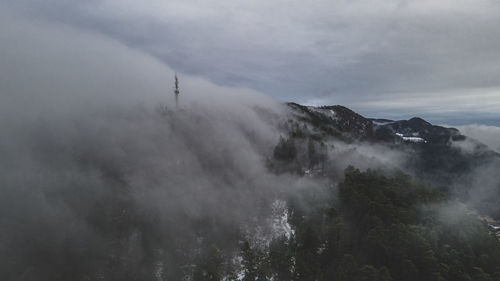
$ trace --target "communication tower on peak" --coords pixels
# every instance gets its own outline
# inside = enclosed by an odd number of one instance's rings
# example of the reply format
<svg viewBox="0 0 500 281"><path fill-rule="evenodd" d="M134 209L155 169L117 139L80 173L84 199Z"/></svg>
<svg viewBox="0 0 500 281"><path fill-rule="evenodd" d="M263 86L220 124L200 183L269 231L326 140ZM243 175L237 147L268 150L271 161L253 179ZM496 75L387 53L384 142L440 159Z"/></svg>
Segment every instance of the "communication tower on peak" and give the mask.
<svg viewBox="0 0 500 281"><path fill-rule="evenodd" d="M180 93L179 88L179 81L176 73L175 75L175 83L174 92L175 96L176 108L178 108L178 98Z"/></svg>

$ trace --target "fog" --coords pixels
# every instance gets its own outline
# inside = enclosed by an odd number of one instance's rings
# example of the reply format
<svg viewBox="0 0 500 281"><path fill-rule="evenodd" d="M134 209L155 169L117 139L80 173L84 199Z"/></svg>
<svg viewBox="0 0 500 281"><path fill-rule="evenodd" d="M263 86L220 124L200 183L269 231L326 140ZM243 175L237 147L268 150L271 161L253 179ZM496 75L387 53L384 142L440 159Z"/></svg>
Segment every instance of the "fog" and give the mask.
<svg viewBox="0 0 500 281"><path fill-rule="evenodd" d="M191 244L197 244L200 236L212 235L230 250L236 247L241 235L269 237L276 201L293 193L323 194L328 186L327 181L290 173L274 174L267 165L280 136L286 134L279 125L287 120L289 111L284 105L256 91L240 88L219 87L201 78L179 73L181 94L178 108L174 104L173 85L174 71L150 56L99 34L91 33L60 24L31 20L3 13L0 19L0 37L2 44L0 75L0 126L3 136L0 140L0 161L1 173L0 206L2 235L0 277L19 280L65 280L79 276L87 278L124 278L120 274L139 276L145 270L175 271L170 266L182 257L193 255ZM364 169L379 167L397 153L387 154L379 147L331 143L329 172L340 177L347 165L355 165ZM109 266L109 262L119 259L120 266Z"/></svg>
<svg viewBox="0 0 500 281"><path fill-rule="evenodd" d="M159 260L159 270L168 270L161 262L178 259L178 250L189 252L189 248L176 245L181 240L195 241L201 233L219 233L219 239L234 247L241 225L255 223L255 217L270 215L271 204L283 191L321 184L289 175L275 175L266 170L266 161L280 135L276 128L285 109L282 105L259 93L248 89L220 87L200 78L180 74L181 92L179 108L174 107L173 88L174 71L151 57L98 34L93 34L62 25L44 22L35 22L4 14L0 20L0 37L2 44L0 75L0 126L3 136L0 141L1 188L0 193L1 233L0 275L7 280L69 280L77 276L94 279L103 276L121 279L114 273L136 276L156 263L147 260ZM106 263L117 259L121 262L117 269Z"/></svg>
<svg viewBox="0 0 500 281"><path fill-rule="evenodd" d="M330 178L306 177L291 173L273 173L268 167L273 151L281 136L287 134L280 125L291 118L289 108L257 91L243 88L221 87L201 78L179 73L181 92L179 106L175 106L173 91L174 70L147 54L124 45L101 34L84 31L66 25L25 18L0 12L0 131L0 227L3 231L0 235L0 275L7 280L69 280L79 273L82 280L106 277L113 279L136 278L143 271L164 271L174 277L172 265L195 255L189 245L199 243L202 235L214 235L219 243L230 251L239 244L241 236L267 236L273 231L270 218L278 200L293 194L317 194L320 199L333 182L341 180L344 169L350 165L365 169L396 168L404 166L408 153L380 145L327 141L327 168ZM483 169L474 179L480 187L493 191L499 179L490 177L496 168ZM471 196L470 201L476 204L484 198ZM496 135L481 134L490 137L492 146Z"/></svg>
<svg viewBox="0 0 500 281"><path fill-rule="evenodd" d="M471 124L469 125L456 126L456 128L460 130L463 134L473 138L485 144L490 148L500 153L500 127L477 124Z"/></svg>
<svg viewBox="0 0 500 281"><path fill-rule="evenodd" d="M330 160L330 173L335 174L337 178L342 178L344 170L349 166L353 166L362 170L372 169L379 170L385 170L402 169L409 156L404 150L392 149L382 145L361 143L357 144L345 144L338 142L334 142L334 148L330 150L330 152L328 156Z"/></svg>

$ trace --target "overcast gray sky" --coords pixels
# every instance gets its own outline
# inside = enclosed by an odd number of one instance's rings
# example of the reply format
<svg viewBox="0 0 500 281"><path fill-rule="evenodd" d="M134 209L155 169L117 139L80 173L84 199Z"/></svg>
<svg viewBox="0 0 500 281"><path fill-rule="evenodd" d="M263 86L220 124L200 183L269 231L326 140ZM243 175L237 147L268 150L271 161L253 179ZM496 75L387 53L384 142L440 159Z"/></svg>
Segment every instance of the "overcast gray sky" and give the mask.
<svg viewBox="0 0 500 281"><path fill-rule="evenodd" d="M452 124L478 123L500 125L500 2L496 0L397 0L312 0L308 1L284 0L243 0L239 1L219 0L206 1L186 0L155 0L133 1L98 0L78 1L56 0L0 0L2 9L33 19L60 23L104 35L153 56L182 75L198 76L219 85L242 87L260 91L281 101L293 101L310 105L343 104L367 116L398 119L421 116L434 122Z"/></svg>

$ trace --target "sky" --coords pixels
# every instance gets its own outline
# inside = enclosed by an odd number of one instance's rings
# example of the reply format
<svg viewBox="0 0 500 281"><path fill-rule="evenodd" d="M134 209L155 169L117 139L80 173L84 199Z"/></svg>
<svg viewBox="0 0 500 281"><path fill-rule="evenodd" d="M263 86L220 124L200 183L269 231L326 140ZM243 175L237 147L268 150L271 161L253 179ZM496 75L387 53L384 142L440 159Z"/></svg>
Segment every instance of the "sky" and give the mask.
<svg viewBox="0 0 500 281"><path fill-rule="evenodd" d="M0 6L7 13L37 21L44 21L63 25L108 37L136 50L147 54L179 73L204 79L221 86L245 88L264 93L279 101L291 101L309 105L345 105L368 117L403 119L419 116L435 123L458 125L477 123L500 126L500 2L493 0L420 0L416 1L394 0L366 0L346 1L246 0L238 1L216 0L209 1L179 0L112 1L106 0L69 1L61 0L0 0Z"/></svg>

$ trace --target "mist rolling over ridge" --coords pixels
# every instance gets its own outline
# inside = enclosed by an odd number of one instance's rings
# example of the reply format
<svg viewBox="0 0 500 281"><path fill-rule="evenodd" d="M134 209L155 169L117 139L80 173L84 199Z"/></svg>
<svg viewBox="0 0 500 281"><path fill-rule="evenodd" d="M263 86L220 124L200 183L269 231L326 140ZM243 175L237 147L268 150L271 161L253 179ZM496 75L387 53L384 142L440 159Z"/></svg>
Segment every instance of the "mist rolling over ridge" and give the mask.
<svg viewBox="0 0 500 281"><path fill-rule="evenodd" d="M18 31L29 35L21 38L2 31L3 40L10 43L6 58L9 67L4 67L1 102L3 135L1 145L3 230L2 276L19 280L69 278L80 275L98 278L109 259L125 259L125 265L136 264L147 258L168 259L155 252L144 243L158 243L165 246L169 236L182 236L196 241L205 221L216 221L222 235L218 239L230 238L240 232L240 224L257 216L268 216L272 201L287 190L318 183L285 175L275 175L266 169L266 161L279 137L277 126L286 110L285 106L261 94L245 89L222 88L200 79L183 76L181 106L176 112L169 86L173 72L150 57L100 36L46 23L38 24L12 19ZM130 269L140 276L141 272L136 268L119 267L123 275ZM64 46L55 48L57 40L65 40ZM9 24L1 26L8 32ZM68 69L67 64L79 66ZM36 54L30 46L37 46ZM36 61L48 63L36 65Z"/></svg>
<svg viewBox="0 0 500 281"><path fill-rule="evenodd" d="M417 117L405 120L367 118L342 105L307 106L280 101L254 88L232 87L185 72L176 72L154 54L104 32L59 20L49 20L13 9L0 12L0 200L0 280L301 280L500 280L500 207L497 200L500 194L498 127L481 125L437 126ZM174 99L174 75L178 75L180 83L179 106Z"/></svg>

